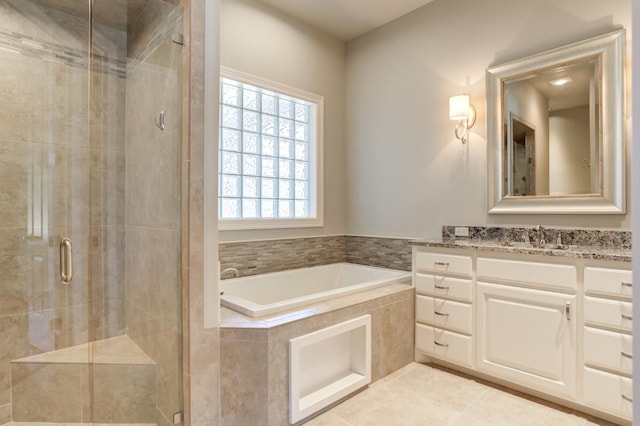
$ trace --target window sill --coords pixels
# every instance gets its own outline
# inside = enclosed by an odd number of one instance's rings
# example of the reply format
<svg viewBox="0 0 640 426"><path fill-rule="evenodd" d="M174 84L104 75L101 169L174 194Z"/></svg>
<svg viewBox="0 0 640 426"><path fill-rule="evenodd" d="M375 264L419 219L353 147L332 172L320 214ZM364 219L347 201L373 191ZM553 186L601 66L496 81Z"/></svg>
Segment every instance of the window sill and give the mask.
<svg viewBox="0 0 640 426"><path fill-rule="evenodd" d="M323 227L323 222L322 218L306 218L292 219L288 218L286 219L219 219L218 224L219 231L235 230L274 229L297 228L318 227Z"/></svg>

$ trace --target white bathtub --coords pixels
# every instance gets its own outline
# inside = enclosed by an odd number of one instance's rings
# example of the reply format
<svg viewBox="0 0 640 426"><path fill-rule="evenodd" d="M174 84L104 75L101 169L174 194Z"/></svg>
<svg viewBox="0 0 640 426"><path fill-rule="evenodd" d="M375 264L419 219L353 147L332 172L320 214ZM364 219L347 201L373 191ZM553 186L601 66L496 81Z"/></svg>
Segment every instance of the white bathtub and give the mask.
<svg viewBox="0 0 640 426"><path fill-rule="evenodd" d="M256 317L270 314L377 287L396 282L410 284L411 278L410 272L345 263L338 263L327 265L319 266L224 280L219 284L223 294L221 298L222 305L251 317Z"/></svg>

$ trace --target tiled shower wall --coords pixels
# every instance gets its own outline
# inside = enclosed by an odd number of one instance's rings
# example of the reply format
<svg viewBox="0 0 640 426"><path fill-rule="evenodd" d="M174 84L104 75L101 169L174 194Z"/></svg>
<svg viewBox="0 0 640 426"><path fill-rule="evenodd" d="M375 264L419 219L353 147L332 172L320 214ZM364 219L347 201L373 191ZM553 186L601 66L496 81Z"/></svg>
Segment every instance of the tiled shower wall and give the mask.
<svg viewBox="0 0 640 426"><path fill-rule="evenodd" d="M231 267L237 268L242 276L252 275L298 268L322 265L340 262L345 262L410 271L411 267L411 247L408 243L408 239L339 235L329 236L285 239L224 243L219 244L219 257L222 270ZM226 274L224 278L230 278Z"/></svg>
<svg viewBox="0 0 640 426"><path fill-rule="evenodd" d="M121 191L124 173L124 111L117 99L124 91L124 79L120 64L124 63L126 34L122 30L96 25L93 38L101 54L92 73L92 84L101 90L93 96L102 107L88 106L87 56L89 36L87 21L68 14L43 8L40 3L21 0L3 0L0 4L0 91L3 100L0 104L0 260L0 408L0 425L11 420L10 377L10 360L88 342L90 324L99 338L124 333L124 230L124 195ZM71 285L62 285L57 272L59 240L63 237L70 237L74 246L74 278ZM87 253L93 253L89 271ZM88 318L92 310L96 317Z"/></svg>
<svg viewBox="0 0 640 426"><path fill-rule="evenodd" d="M182 410L182 358L179 349L182 343L181 303L182 279L181 248L182 124L182 84L183 46L172 42L172 34L181 34L183 25L182 11L163 1L153 0L148 2L136 21L129 23L126 105L126 235L127 307L126 311L128 334L156 364L157 390L157 405L156 420L158 425L170 425L173 414ZM165 129L161 130L155 123L162 110L165 118Z"/></svg>

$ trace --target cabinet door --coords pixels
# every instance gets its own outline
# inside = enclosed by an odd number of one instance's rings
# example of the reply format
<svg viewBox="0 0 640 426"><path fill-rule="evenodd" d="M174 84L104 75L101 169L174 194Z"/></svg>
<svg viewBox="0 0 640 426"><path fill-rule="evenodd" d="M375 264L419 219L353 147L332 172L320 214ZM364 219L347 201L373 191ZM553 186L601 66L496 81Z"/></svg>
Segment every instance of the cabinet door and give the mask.
<svg viewBox="0 0 640 426"><path fill-rule="evenodd" d="M576 296L538 290L478 282L477 287L477 332L476 336L477 348L477 369L513 382L563 397L574 397L576 386L576 311L575 306Z"/></svg>

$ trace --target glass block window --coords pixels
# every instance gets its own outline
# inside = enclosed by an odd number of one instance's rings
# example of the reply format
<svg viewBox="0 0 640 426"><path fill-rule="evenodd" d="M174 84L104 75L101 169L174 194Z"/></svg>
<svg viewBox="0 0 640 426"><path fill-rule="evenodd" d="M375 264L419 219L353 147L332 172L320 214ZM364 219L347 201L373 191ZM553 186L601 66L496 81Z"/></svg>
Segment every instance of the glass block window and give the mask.
<svg viewBox="0 0 640 426"><path fill-rule="evenodd" d="M319 203L317 197L317 124L318 103L294 96L285 88L275 91L272 82L268 88L260 86L258 82L239 81L222 75L220 91L219 188L219 218L222 225L227 221L250 219L256 220L301 219L316 218Z"/></svg>

